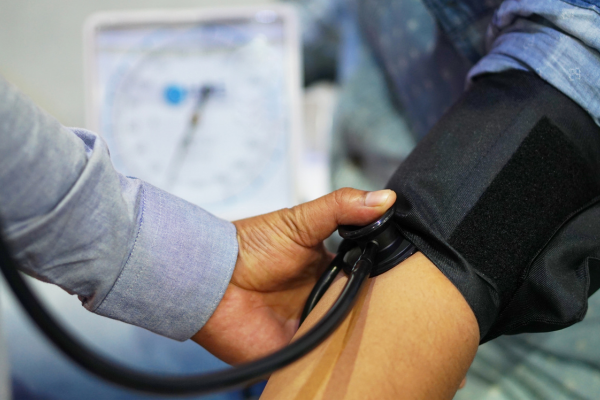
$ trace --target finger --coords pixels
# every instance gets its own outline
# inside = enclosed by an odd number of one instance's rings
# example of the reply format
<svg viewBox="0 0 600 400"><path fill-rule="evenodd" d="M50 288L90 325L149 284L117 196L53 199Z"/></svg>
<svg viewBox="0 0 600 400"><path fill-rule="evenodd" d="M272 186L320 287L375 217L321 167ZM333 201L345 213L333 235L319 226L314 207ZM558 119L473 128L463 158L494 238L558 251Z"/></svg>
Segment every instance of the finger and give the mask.
<svg viewBox="0 0 600 400"><path fill-rule="evenodd" d="M467 380L467 379L468 378L464 377L459 386L459 389L463 389L465 387Z"/></svg>
<svg viewBox="0 0 600 400"><path fill-rule="evenodd" d="M288 225L294 230L293 234L304 246L314 246L328 237L337 229L338 225L366 225L383 215L394 203L397 195L391 190L385 190L370 192L348 188L340 189L313 201L299 205L291 209L289 214L290 220Z"/></svg>

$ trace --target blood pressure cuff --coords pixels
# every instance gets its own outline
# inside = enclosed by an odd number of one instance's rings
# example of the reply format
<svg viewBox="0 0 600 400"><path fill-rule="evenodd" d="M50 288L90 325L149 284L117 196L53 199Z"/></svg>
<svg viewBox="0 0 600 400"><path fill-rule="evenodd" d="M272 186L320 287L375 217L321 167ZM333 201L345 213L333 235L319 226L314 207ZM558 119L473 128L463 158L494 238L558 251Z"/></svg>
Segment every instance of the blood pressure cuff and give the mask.
<svg viewBox="0 0 600 400"><path fill-rule="evenodd" d="M439 268L459 290L473 310L478 321L482 343L504 334L558 330L582 320L587 310L587 298L600 286L600 129L586 112L571 100L535 75L520 71L507 72L480 76L460 99L442 118L393 175L387 186L397 192L396 217L405 236Z"/></svg>

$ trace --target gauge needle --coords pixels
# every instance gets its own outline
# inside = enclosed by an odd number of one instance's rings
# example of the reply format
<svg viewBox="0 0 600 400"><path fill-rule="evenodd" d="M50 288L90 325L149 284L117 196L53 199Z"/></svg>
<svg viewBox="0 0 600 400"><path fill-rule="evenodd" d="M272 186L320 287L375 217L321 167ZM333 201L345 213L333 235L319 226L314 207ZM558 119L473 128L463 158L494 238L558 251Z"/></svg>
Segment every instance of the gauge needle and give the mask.
<svg viewBox="0 0 600 400"><path fill-rule="evenodd" d="M198 97L193 109L192 115L189 122L186 130L169 164L167 171L167 179L166 184L168 189L172 188L176 181L180 169L191 145L198 127L202 119L202 112L210 96L214 91L213 86L205 85L199 91Z"/></svg>

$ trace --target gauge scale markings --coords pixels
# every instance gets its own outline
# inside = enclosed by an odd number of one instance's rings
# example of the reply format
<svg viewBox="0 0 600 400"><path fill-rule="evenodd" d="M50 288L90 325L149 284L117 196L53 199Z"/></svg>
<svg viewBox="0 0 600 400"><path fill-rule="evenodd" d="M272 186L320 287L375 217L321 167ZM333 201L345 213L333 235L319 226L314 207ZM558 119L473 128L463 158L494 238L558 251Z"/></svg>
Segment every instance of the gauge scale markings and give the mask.
<svg viewBox="0 0 600 400"><path fill-rule="evenodd" d="M114 118L113 135L121 150L130 155L123 162L132 174L175 193L195 192L195 203L206 204L222 201L253 184L257 177L262 174L280 140L280 132L285 129L284 120L275 118L282 113L273 110L272 98L281 98L281 86L269 82L270 71L261 63L256 63L256 57L271 49L261 45L261 38L242 46L228 48L219 53L210 49L211 57L204 57L202 51L178 52L156 50L142 59L123 79L114 99ZM152 140L152 148L140 154L139 150L147 140ZM223 140L223 133L233 136L232 140ZM207 88L215 95L200 93ZM198 179L202 174L213 178ZM240 72L241 65L247 69L245 73ZM137 126L135 130L126 129L132 125Z"/></svg>

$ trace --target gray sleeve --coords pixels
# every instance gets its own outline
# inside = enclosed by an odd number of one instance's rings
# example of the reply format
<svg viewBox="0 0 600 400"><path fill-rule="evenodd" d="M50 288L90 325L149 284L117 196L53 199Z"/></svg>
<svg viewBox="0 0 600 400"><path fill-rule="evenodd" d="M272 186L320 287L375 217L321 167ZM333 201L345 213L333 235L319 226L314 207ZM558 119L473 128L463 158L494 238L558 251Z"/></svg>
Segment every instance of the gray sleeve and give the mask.
<svg viewBox="0 0 600 400"><path fill-rule="evenodd" d="M104 140L90 131L67 129L38 108L0 76L0 215L3 234L25 272L39 279L56 284L70 293L77 294L87 309L99 314L143 327L159 334L178 340L188 339L203 326L219 303L229 282L237 257L237 243L235 227L231 223L219 219L191 204L138 179L123 176L114 170Z"/></svg>

